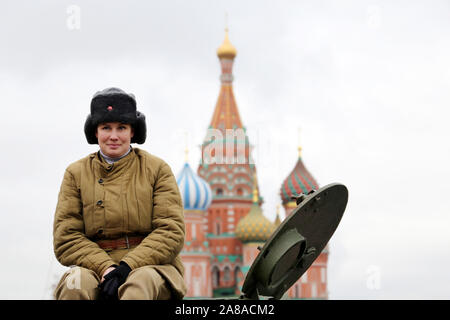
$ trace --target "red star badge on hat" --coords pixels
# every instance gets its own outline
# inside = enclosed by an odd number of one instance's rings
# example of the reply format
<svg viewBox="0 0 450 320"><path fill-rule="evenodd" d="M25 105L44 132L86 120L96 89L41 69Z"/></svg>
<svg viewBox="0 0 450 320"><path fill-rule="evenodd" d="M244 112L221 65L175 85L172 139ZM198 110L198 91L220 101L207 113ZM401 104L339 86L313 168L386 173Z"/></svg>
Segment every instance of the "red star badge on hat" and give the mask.
<svg viewBox="0 0 450 320"><path fill-rule="evenodd" d="M112 106L108 106L107 109L108 111L112 111L113 109L113 107Z"/></svg>

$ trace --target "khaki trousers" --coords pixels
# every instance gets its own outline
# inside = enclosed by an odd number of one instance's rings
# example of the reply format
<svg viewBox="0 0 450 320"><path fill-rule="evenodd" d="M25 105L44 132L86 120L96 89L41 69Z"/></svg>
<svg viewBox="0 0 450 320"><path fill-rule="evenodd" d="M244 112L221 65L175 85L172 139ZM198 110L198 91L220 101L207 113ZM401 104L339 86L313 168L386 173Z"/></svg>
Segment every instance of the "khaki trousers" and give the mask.
<svg viewBox="0 0 450 320"><path fill-rule="evenodd" d="M151 266L144 266L131 271L125 283L119 287L118 292L119 299L124 300L167 300L171 298L170 288L164 278ZM54 293L56 300L96 300L99 292L98 286L100 283L100 279L96 273L88 269L76 266L72 268L64 274L56 288Z"/></svg>

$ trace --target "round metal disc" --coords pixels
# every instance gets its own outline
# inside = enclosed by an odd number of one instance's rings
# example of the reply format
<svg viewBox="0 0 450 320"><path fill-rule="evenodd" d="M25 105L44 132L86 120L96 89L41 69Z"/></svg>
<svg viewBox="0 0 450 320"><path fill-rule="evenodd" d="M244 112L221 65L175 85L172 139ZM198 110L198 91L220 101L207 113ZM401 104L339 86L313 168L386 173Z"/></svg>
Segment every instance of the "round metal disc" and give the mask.
<svg viewBox="0 0 450 320"><path fill-rule="evenodd" d="M345 210L348 199L348 189L343 185L335 182L305 196L303 200L279 226L266 242L247 273L242 289L244 296L256 298L255 294L278 299L292 286L311 265L325 247L338 226Z"/></svg>

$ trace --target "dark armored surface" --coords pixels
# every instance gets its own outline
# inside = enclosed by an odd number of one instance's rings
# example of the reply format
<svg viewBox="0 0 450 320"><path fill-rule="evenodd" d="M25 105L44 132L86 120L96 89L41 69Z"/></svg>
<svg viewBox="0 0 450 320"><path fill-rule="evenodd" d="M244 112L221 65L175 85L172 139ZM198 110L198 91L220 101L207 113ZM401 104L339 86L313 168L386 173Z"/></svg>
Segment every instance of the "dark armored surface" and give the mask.
<svg viewBox="0 0 450 320"><path fill-rule="evenodd" d="M348 199L348 190L343 184L333 183L311 192L307 195L302 194L297 197L297 208L279 226L266 242L248 272L242 288L242 299L257 299L261 296L279 299L301 276L311 265L325 247L338 226L345 210Z"/></svg>

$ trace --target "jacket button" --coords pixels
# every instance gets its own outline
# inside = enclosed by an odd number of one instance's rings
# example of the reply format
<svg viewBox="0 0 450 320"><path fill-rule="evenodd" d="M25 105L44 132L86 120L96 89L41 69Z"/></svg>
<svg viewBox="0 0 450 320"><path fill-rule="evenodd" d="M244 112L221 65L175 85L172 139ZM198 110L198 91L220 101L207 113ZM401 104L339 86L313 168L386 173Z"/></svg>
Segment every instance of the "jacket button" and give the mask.
<svg viewBox="0 0 450 320"><path fill-rule="evenodd" d="M98 206L102 205L103 201L102 200L98 200L100 201L97 201L97 205L100 205Z"/></svg>
<svg viewBox="0 0 450 320"><path fill-rule="evenodd" d="M103 183L103 179L101 178L97 181L101 184Z"/></svg>

